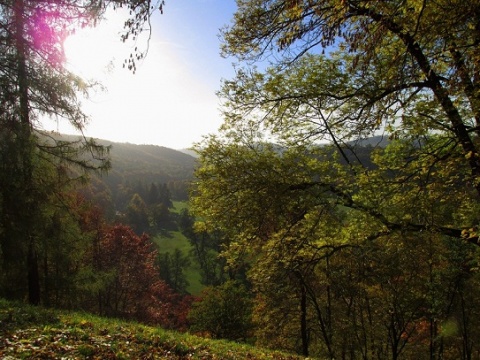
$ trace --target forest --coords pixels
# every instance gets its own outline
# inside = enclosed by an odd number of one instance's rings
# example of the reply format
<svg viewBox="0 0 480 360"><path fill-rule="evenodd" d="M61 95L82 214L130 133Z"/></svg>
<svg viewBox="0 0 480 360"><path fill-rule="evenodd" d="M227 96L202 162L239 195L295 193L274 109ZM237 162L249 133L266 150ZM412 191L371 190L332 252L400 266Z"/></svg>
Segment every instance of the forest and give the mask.
<svg viewBox="0 0 480 360"><path fill-rule="evenodd" d="M219 93L223 122L219 133L205 136L195 147L196 157L163 148L111 143L82 136L66 137L40 130L39 115L53 115L75 126L80 134L88 122L77 95L92 86L65 68L61 41L76 27L94 26L108 8L128 8L129 14L121 40L127 41L149 26L152 13L163 10L164 1L61 1L0 0L0 137L0 297L45 307L85 311L107 317L126 319L216 339L225 339L321 359L480 359L479 261L480 157L480 4L479 0L237 0L237 9L230 24L221 29L222 55L236 59L235 77L221 81ZM126 67L133 71L146 53L135 47ZM190 290L191 268L197 270L198 292ZM169 238L175 249L169 253L163 248Z"/></svg>

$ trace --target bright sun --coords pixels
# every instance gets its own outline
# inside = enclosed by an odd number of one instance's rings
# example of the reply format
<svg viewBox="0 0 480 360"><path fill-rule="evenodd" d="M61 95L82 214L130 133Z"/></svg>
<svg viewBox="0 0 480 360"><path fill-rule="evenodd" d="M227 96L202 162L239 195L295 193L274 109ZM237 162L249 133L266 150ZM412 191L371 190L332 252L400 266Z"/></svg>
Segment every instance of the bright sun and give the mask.
<svg viewBox="0 0 480 360"><path fill-rule="evenodd" d="M73 35L66 39L64 46L67 59L67 68L77 74L87 79L94 79L98 80L104 78L112 69L112 63L114 60L117 67L129 47L121 42L119 33L122 29L120 19L115 16L111 16L108 21L103 22L94 28L80 29Z"/></svg>
<svg viewBox="0 0 480 360"><path fill-rule="evenodd" d="M76 34L68 38L64 44L67 60L67 69L87 80L92 80L102 86L92 88L88 97L79 96L82 109L91 119L84 131L87 136L115 141L142 144L157 144L173 148L189 147L203 135L219 126L218 101L215 95L215 89L202 81L202 72L191 53L190 49L164 36L167 31L157 30L162 36L153 34L149 43L148 32L137 43L131 42L122 43L120 37L125 19L128 15L111 12L98 27L78 30ZM145 59L138 62L135 74L122 66L136 46L141 51L149 50ZM77 133L68 127L68 122L54 122L45 125L45 129L54 130L64 133Z"/></svg>

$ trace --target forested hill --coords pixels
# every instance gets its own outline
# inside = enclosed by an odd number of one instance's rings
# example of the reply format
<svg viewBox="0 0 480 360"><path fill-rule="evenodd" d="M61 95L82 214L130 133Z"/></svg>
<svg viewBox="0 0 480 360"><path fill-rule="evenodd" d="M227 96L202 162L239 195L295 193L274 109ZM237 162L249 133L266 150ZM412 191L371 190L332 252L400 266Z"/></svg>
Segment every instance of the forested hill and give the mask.
<svg viewBox="0 0 480 360"><path fill-rule="evenodd" d="M126 180L132 182L139 180L146 182L168 182L174 180L190 180L192 177L196 159L192 156L180 151L160 146L152 145L138 145L127 143L116 143L104 140L98 140L101 145L111 146L111 153L112 167L109 176L120 175Z"/></svg>
<svg viewBox="0 0 480 360"><path fill-rule="evenodd" d="M112 184L125 182L130 184L143 183L147 184L152 183L168 183L180 181L189 181L193 178L193 174L197 159L193 150L178 150L156 145L140 145L128 143L122 143L105 140L96 140L99 144L110 147L110 155L112 167L106 176L104 176L104 180ZM349 157L351 156L350 152L355 148L356 155L361 157L361 160L368 163L368 159L373 148L386 146L389 140L381 136L374 136L363 140L349 143L345 145L344 149ZM66 135L56 136L57 139L72 141L78 139L78 136Z"/></svg>
<svg viewBox="0 0 480 360"><path fill-rule="evenodd" d="M107 185L113 195L122 187L128 187L140 194L139 186L144 186L144 191L152 184L167 184L174 200L187 200L189 183L192 179L196 161L193 151L182 151L155 145L139 145L127 143L120 143L103 140L98 140L99 144L111 147L110 154L112 166L107 175L102 176L99 180ZM369 159L372 148L385 146L386 140L381 137L374 137L355 143L350 143L343 149L352 162L360 161L367 166L371 165ZM351 155L352 148L355 148L355 156ZM117 203L117 208L124 207Z"/></svg>
<svg viewBox="0 0 480 360"><path fill-rule="evenodd" d="M107 177L121 177L126 181L131 182L135 182L139 180L143 182L168 182L174 180L190 180L192 177L196 159L192 156L193 152L187 150L181 151L161 146L153 145L139 145L128 143L113 142L108 140L96 139L95 141L100 145L106 146L110 147L110 155L112 166ZM46 137L56 140L72 142L80 139L79 135L71 135L48 133Z"/></svg>
<svg viewBox="0 0 480 360"><path fill-rule="evenodd" d="M140 194L144 199L148 191L153 184L158 187L167 186L171 198L175 200L187 200L190 183L193 175L196 159L192 156L177 150L155 145L138 145L127 143L118 143L105 140L97 140L100 145L110 146L110 156L112 166L107 175L92 179L93 192L95 197L100 196L101 203L107 199L110 204L113 200L113 209L123 212L134 194ZM107 197L100 195L106 193ZM106 207L112 209L112 205Z"/></svg>
<svg viewBox="0 0 480 360"><path fill-rule="evenodd" d="M139 194L143 200L147 200L149 190L153 183L157 187L166 186L172 200L188 200L190 183L192 179L197 160L194 155L193 151L182 151L155 145L139 145L128 143L121 143L104 140L96 140L98 144L110 147L111 168L108 173L101 176L94 175L91 179L89 197L95 198L111 214L117 211L124 212L134 194ZM371 166L369 159L372 148L386 145L386 139L379 137L373 137L359 142L346 144L344 150L352 163L359 161L367 167ZM56 140L73 141L78 140L78 136L66 135L56 135L48 134L49 138L53 136ZM354 147L356 155L351 155Z"/></svg>
<svg viewBox="0 0 480 360"><path fill-rule="evenodd" d="M116 211L124 212L133 195L137 194L146 199L148 192L152 186L159 188L163 187L168 189L169 197L173 200L187 200L190 183L192 179L196 161L195 157L184 152L156 145L139 145L128 143L119 143L101 139L96 141L98 145L108 146L110 150L111 168L107 174L98 175L92 173L89 185L84 191L86 196L93 199L104 208L106 212L112 216ZM46 137L56 141L78 141L80 136L47 133Z"/></svg>

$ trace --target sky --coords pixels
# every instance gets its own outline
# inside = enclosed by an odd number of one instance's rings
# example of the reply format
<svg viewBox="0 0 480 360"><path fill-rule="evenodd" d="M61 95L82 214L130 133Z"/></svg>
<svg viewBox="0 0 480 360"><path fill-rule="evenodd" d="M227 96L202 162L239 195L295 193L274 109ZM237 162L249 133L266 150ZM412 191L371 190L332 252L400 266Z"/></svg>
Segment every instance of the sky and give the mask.
<svg viewBox="0 0 480 360"><path fill-rule="evenodd" d="M98 89L92 92L89 99L83 100L83 109L91 118L85 130L86 136L118 142L126 142L136 144L151 144L177 149L184 149L201 140L203 136L217 131L222 121L219 110L219 100L215 93L220 89L221 80L233 77L233 59L225 59L220 56L219 28L230 23L236 8L235 0L167 0L162 15L158 11L152 19L152 33L146 58L138 63L135 75L121 66L133 47L146 48L145 39L136 43L120 43L119 34L126 14L109 12L106 20L95 28L79 32L65 43L69 69L88 79L94 79L100 82L105 90ZM45 122L44 128L70 134L75 132L64 122Z"/></svg>

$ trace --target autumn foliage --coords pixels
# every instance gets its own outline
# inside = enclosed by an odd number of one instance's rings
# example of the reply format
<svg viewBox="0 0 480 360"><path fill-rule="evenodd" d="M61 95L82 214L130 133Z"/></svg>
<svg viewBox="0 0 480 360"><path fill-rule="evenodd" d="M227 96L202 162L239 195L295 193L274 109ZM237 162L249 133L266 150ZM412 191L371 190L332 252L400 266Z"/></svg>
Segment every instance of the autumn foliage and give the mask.
<svg viewBox="0 0 480 360"><path fill-rule="evenodd" d="M175 293L159 276L159 270L156 264L157 252L150 241L149 237L145 234L141 236L136 235L130 227L123 225L117 225L104 229L97 248L94 252L94 264L104 286L98 292L98 312L102 315L130 319L152 324L158 324L165 328L176 329L184 329L186 325L186 315L191 301L187 298Z"/></svg>

